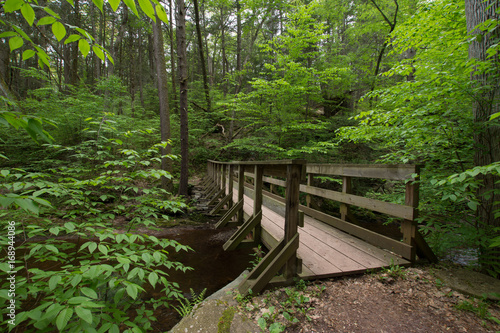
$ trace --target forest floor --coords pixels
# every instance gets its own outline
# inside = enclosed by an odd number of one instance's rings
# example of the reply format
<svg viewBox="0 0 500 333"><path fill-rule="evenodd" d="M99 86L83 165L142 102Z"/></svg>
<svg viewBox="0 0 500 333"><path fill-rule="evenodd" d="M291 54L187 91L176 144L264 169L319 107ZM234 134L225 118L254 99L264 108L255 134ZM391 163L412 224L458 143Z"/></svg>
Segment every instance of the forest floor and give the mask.
<svg viewBox="0 0 500 333"><path fill-rule="evenodd" d="M498 303L475 299L453 290L442 283L434 274L435 268L423 266L403 269L395 268L376 273L317 281L311 284L268 291L245 302L240 300L238 304L239 312L258 324L260 318L260 328L265 327L264 332L272 331L272 323L282 322L286 332L427 332L500 332L500 308Z"/></svg>

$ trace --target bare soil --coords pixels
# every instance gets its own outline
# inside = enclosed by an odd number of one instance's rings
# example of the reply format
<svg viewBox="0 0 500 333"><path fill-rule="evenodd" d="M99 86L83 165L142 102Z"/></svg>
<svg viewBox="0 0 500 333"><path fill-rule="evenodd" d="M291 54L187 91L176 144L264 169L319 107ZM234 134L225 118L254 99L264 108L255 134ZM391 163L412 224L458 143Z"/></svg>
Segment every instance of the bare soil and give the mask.
<svg viewBox="0 0 500 333"><path fill-rule="evenodd" d="M273 323L281 322L285 332L392 332L398 333L409 332L499 332L500 307L498 303L479 300L466 296L443 285L433 274L433 269L429 267L414 267L406 269L393 269L378 273L324 280L297 287L289 287L266 292L245 302L239 302L239 311L255 322L260 324L266 332L278 325Z"/></svg>

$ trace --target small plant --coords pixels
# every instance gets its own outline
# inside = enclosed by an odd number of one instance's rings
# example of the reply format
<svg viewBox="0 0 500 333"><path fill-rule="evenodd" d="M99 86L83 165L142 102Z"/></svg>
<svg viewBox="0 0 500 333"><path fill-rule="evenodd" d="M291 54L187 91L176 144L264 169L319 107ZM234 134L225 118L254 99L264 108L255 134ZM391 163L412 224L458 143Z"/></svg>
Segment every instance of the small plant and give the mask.
<svg viewBox="0 0 500 333"><path fill-rule="evenodd" d="M489 320L497 324L500 324L500 319L495 317L490 313L489 308L490 304L484 299L477 299L473 301L466 300L462 301L455 305L456 308L460 310L467 311L471 312L475 314L480 318Z"/></svg>
<svg viewBox="0 0 500 333"><path fill-rule="evenodd" d="M201 303L204 299L205 294L207 290L207 288L203 289L197 296L196 294L192 288L190 288L191 295L190 299L179 300L180 304L180 306L174 306L174 309L178 312L181 317L185 317L190 314L193 309L197 304Z"/></svg>
<svg viewBox="0 0 500 333"><path fill-rule="evenodd" d="M255 252L250 255L254 258L249 262L250 266L250 267L246 268L250 271L252 271L262 260L264 256L264 251L262 250L262 246L259 244L257 248L255 248Z"/></svg>
<svg viewBox="0 0 500 333"><path fill-rule="evenodd" d="M389 267L390 268L382 268L382 273L383 274L379 275L379 279L384 282L390 279L406 279L406 275L407 273L404 269L404 268L398 265L395 265L393 261L391 259L391 263Z"/></svg>
<svg viewBox="0 0 500 333"><path fill-rule="evenodd" d="M253 295L252 289L251 291L250 289L247 296L244 296L238 292L236 293L235 297L236 301L240 304L247 303L252 299Z"/></svg>
<svg viewBox="0 0 500 333"><path fill-rule="evenodd" d="M284 332L285 328L286 328L285 325L279 322L275 322L276 317L279 313L274 306L271 306L258 320L258 324L260 328L261 328L263 332L266 332L266 328L270 333L277 333ZM267 327L268 323L269 322L273 323L268 326Z"/></svg>

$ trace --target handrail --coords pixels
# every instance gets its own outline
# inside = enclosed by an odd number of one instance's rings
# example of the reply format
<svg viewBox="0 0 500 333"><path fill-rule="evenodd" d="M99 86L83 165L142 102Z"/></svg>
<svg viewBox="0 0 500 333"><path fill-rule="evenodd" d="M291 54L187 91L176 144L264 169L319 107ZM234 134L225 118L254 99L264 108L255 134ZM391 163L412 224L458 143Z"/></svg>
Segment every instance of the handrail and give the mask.
<svg viewBox="0 0 500 333"><path fill-rule="evenodd" d="M419 256L435 261L435 256L418 232L415 220L418 215L419 189L418 181L421 168L417 165L381 165L351 164L308 164L306 160L296 159L273 161L236 161L224 162L208 160L208 174L220 189L227 189L231 196L230 201L232 205L233 177L237 175L238 197L236 202L240 203L244 198L246 176L253 178L254 212L250 219L256 225L254 231L254 241L260 241L260 221L256 222L251 218L258 215L261 210L264 192L262 186L264 182L284 187L286 192L285 198L275 196L270 193L265 194L285 203L285 244L297 234L297 227L301 222L299 208L307 214L323 222L345 231L370 243L391 249L405 258L414 261L418 250ZM405 181L405 205L395 204L352 194L352 178L375 178ZM397 217L402 218L401 229L403 236L403 243L353 225L346 220L356 221L350 210L352 205ZM311 194L340 202L340 219L310 208ZM312 186L313 178L319 175L342 177L342 192L334 191ZM297 272L296 261L296 253L289 258L285 271L287 278L295 276ZM299 199L300 192L307 194L307 206L301 206ZM238 224L243 224L243 207L238 212ZM284 180L273 178L268 176L284 178Z"/></svg>

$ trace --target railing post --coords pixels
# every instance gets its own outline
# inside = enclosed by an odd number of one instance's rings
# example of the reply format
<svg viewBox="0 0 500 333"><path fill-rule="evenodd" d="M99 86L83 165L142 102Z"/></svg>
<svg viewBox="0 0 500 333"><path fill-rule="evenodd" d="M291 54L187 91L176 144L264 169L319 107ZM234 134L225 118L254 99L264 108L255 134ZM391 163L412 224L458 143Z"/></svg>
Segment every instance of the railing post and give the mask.
<svg viewBox="0 0 500 333"><path fill-rule="evenodd" d="M244 176L245 170L245 166L240 164L239 166L238 173L238 198L237 202L240 202L244 197L244 190L245 174ZM239 225L242 225L244 221L244 211L242 208L238 213L237 221Z"/></svg>
<svg viewBox="0 0 500 333"><path fill-rule="evenodd" d="M257 216L262 210L263 194L262 190L263 182L263 173L264 167L261 165L255 165L254 170L254 205L253 216ZM254 242L259 242L260 244L261 238L261 234L262 228L260 223L254 228Z"/></svg>
<svg viewBox="0 0 500 333"><path fill-rule="evenodd" d="M417 176L413 178L406 183L405 201L405 205L409 206L414 208L413 220L405 219L402 224L401 229L403 236L403 242L411 246L412 248L410 257L410 261L414 262L416 258L416 242L415 240L417 229L416 221L415 220L418 216L419 194L419 185L417 181L419 180L420 170L419 166L416 166L416 172Z"/></svg>
<svg viewBox="0 0 500 333"><path fill-rule="evenodd" d="M341 178L343 178L342 189L342 193L349 194L353 193L352 192L352 186L351 177L345 176ZM340 203L340 209L341 219L345 221L346 221L348 217L350 214L350 206L344 203Z"/></svg>
<svg viewBox="0 0 500 333"><path fill-rule="evenodd" d="M229 166L228 164L228 195L231 194L231 198L228 203L228 208L230 209L233 205L233 200L232 196L233 188L234 186L233 181L234 165L230 164Z"/></svg>
<svg viewBox="0 0 500 333"><path fill-rule="evenodd" d="M302 165L298 164L291 164L287 166L286 189L286 199L284 236L285 244L291 241L298 231L299 219L299 195L300 183L302 172ZM295 252L286 263L284 269L284 278L288 280L297 276L298 269L297 264L297 255L295 250Z"/></svg>
<svg viewBox="0 0 500 333"><path fill-rule="evenodd" d="M225 164L221 164L221 187L219 188L226 190L226 177L227 165Z"/></svg>
<svg viewBox="0 0 500 333"><path fill-rule="evenodd" d="M314 177L312 173L309 173L307 176L307 185L310 186L311 186L313 181L313 177ZM308 194L306 196L306 205L307 207L311 207L311 196L312 195Z"/></svg>

